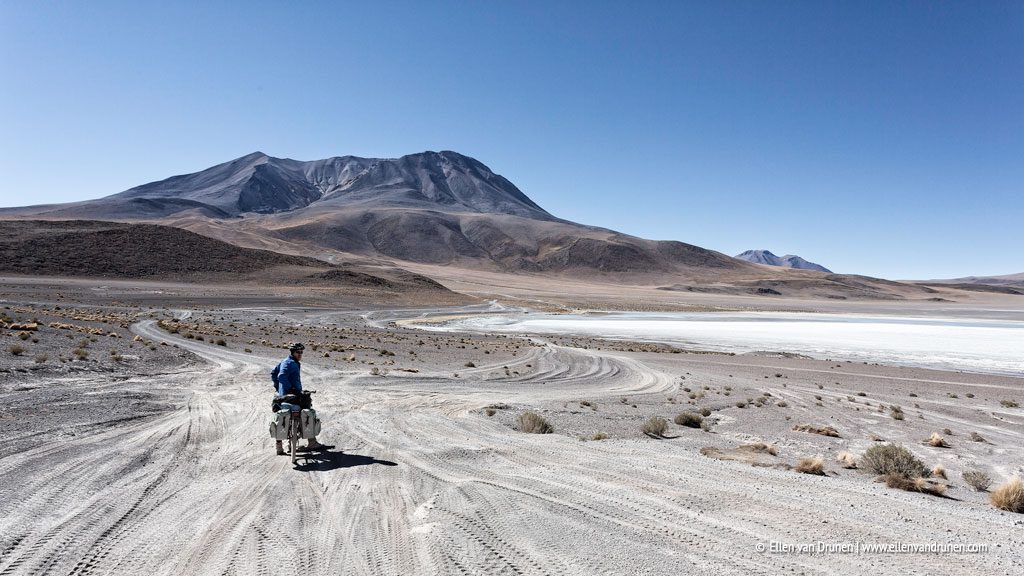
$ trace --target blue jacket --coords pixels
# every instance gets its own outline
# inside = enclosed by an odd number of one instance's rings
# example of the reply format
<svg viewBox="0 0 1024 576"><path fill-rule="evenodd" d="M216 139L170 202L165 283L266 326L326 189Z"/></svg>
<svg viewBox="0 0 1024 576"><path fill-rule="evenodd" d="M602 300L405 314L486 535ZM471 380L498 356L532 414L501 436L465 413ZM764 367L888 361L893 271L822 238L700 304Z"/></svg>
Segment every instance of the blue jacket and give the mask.
<svg viewBox="0 0 1024 576"><path fill-rule="evenodd" d="M302 390L300 375L301 364L290 356L288 356L271 371L271 377L276 386L278 396L282 396L288 394L299 394Z"/></svg>

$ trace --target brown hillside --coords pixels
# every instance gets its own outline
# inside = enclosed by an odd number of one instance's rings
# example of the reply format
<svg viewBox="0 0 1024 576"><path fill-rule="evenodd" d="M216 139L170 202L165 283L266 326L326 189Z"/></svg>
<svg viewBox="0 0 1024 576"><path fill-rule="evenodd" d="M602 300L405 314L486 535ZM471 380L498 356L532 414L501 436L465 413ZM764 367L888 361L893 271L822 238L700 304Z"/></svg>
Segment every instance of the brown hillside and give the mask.
<svg viewBox="0 0 1024 576"><path fill-rule="evenodd" d="M326 268L327 264L314 259L240 247L177 228L146 224L126 224L86 221L0 221L0 272L20 274L133 278L170 278L174 276L213 273L247 273L279 266L298 266Z"/></svg>
<svg viewBox="0 0 1024 576"><path fill-rule="evenodd" d="M79 220L75 221L0 221L0 273L30 275L187 281L228 281L243 280L276 285L295 285L353 290L368 297L391 297L412 293L450 299L457 296L443 286L426 277L393 267L363 267L347 265L340 267L312 258L238 246L179 228L149 224L130 224Z"/></svg>

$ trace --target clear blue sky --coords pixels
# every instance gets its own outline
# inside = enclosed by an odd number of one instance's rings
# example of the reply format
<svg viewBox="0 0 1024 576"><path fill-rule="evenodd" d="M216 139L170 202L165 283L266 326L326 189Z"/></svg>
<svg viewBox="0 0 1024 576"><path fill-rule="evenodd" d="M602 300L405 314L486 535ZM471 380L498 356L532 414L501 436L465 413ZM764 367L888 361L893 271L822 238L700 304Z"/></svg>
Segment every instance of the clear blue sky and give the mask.
<svg viewBox="0 0 1024 576"><path fill-rule="evenodd" d="M451 149L475 157L507 177L543 207L560 217L656 239L676 239L733 254L753 247L795 253L839 271L895 278L931 278L1024 272L1024 2L471 2L170 2L0 2L0 206L92 199L175 174L192 172L258 150L277 156L307 160L345 154L390 157L426 150Z"/></svg>

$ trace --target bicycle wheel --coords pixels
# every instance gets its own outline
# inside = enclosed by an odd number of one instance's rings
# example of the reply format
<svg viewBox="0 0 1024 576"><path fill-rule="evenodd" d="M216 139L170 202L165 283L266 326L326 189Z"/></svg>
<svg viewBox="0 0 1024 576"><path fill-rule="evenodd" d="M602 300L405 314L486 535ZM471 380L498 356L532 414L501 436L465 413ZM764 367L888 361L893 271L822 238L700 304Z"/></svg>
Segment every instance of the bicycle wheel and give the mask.
<svg viewBox="0 0 1024 576"><path fill-rule="evenodd" d="M289 427L289 440L291 461L293 465L297 462L298 432L298 424L297 419L291 415Z"/></svg>

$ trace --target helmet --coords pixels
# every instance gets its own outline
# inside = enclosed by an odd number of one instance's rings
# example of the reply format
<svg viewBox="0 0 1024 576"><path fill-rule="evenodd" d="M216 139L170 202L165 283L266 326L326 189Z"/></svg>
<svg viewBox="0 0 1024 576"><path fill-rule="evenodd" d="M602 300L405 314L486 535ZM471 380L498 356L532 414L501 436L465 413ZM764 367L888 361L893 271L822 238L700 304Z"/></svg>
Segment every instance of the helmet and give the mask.
<svg viewBox="0 0 1024 576"><path fill-rule="evenodd" d="M289 346L289 351L293 352L296 351L303 351L305 347L303 343L294 343Z"/></svg>

